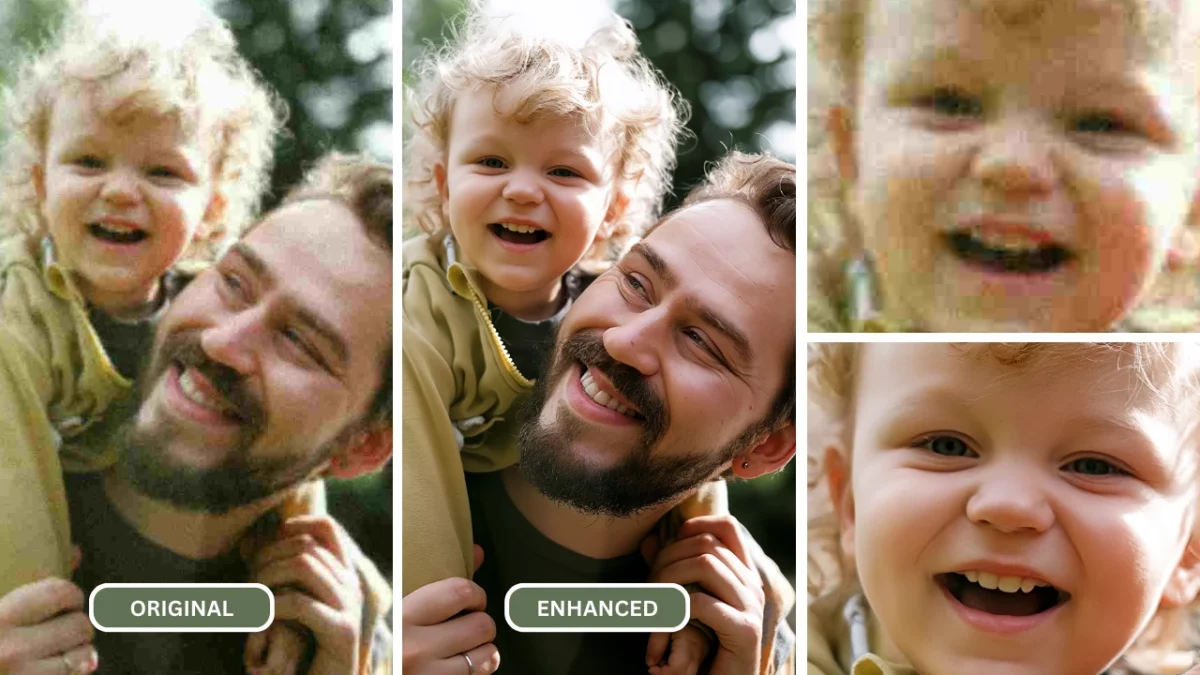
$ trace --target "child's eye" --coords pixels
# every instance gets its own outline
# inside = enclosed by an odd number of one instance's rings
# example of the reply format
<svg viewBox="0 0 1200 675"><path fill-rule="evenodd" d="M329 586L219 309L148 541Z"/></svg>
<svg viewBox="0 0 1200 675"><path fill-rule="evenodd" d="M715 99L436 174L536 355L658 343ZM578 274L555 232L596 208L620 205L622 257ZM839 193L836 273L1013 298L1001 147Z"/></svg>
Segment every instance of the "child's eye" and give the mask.
<svg viewBox="0 0 1200 675"><path fill-rule="evenodd" d="M961 439L954 436L942 435L928 436L917 443L917 447L922 447L931 451L936 454L949 457L962 457L974 455L974 451Z"/></svg>
<svg viewBox="0 0 1200 675"><path fill-rule="evenodd" d="M495 157L486 157L477 161L477 164L492 169L503 169L507 167L504 161Z"/></svg>
<svg viewBox="0 0 1200 675"><path fill-rule="evenodd" d="M929 109L941 115L953 117L970 117L982 115L983 110L983 104L978 98L953 88L945 87L939 87L917 101L918 106Z"/></svg>
<svg viewBox="0 0 1200 675"><path fill-rule="evenodd" d="M580 177L581 174L571 169L563 167L559 167L551 170L549 174L556 177L567 178Z"/></svg>
<svg viewBox="0 0 1200 675"><path fill-rule="evenodd" d="M1103 459L1091 457L1075 459L1062 467L1066 470L1081 474L1094 476L1117 475L1130 475L1128 472Z"/></svg>
<svg viewBox="0 0 1200 675"><path fill-rule="evenodd" d="M153 177L162 178L179 178L182 176L175 170L165 166L156 166L149 169L149 175Z"/></svg>
<svg viewBox="0 0 1200 675"><path fill-rule="evenodd" d="M1073 126L1076 131L1084 133L1119 135L1135 133L1135 129L1115 115L1108 113L1099 112L1082 115L1073 122Z"/></svg>
<svg viewBox="0 0 1200 675"><path fill-rule="evenodd" d="M103 161L94 155L83 155L74 159L72 163L82 168L91 169L102 169L104 165Z"/></svg>

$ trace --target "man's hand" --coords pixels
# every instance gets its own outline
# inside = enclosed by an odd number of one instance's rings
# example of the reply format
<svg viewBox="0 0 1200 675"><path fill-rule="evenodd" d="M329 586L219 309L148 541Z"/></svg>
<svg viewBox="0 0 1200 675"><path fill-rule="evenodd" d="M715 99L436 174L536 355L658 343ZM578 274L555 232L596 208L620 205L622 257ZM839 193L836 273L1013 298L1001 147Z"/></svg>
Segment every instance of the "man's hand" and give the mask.
<svg viewBox="0 0 1200 675"><path fill-rule="evenodd" d="M765 599L762 580L747 552L736 520L730 516L703 516L690 519L680 527L677 540L659 552L652 566L650 581L658 583L699 584L706 592L691 592L691 616L712 628L719 643L710 673L714 675L742 675L758 673ZM667 634L657 634L651 637L647 657L657 663L666 647Z"/></svg>
<svg viewBox="0 0 1200 675"><path fill-rule="evenodd" d="M270 587L275 595L275 619L295 621L311 631L316 642L316 651L309 673L313 675L343 675L357 673L364 598L359 575L349 554L348 536L335 521L328 517L307 515L288 519L280 528L277 539L263 548L254 559L255 581Z"/></svg>
<svg viewBox="0 0 1200 675"><path fill-rule="evenodd" d="M492 641L497 633L495 623L486 612L486 594L480 586L467 579L451 578L429 584L415 590L401 600L403 653L402 671L410 675L482 675L495 672L500 663L500 655ZM483 549L476 544L474 569L478 570L483 558ZM474 671L468 668L468 657Z"/></svg>
<svg viewBox="0 0 1200 675"><path fill-rule="evenodd" d="M86 601L82 590L71 582L58 578L48 578L15 589L0 599L0 673L7 675L61 675L65 673L91 673L98 667L98 656L91 642L94 630L83 608Z"/></svg>

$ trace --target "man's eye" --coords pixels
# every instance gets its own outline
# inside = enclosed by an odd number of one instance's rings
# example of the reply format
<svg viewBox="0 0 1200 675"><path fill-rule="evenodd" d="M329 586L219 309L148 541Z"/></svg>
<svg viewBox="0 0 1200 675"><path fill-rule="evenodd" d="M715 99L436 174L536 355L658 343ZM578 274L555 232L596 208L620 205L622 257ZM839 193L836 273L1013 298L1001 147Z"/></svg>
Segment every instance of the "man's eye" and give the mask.
<svg viewBox="0 0 1200 675"><path fill-rule="evenodd" d="M922 447L927 449L936 454L949 457L963 457L973 455L974 451L961 439L953 436L941 435L934 435L926 438L918 442L917 447Z"/></svg>
<svg viewBox="0 0 1200 675"><path fill-rule="evenodd" d="M688 329L683 332L688 338L691 341L711 355L715 357L717 356L716 351L710 346L701 333L692 329Z"/></svg>
<svg viewBox="0 0 1200 675"><path fill-rule="evenodd" d="M504 161L495 157L487 157L482 159L478 160L478 164L487 168L496 169L503 169L507 167Z"/></svg>
<svg viewBox="0 0 1200 675"><path fill-rule="evenodd" d="M947 87L939 87L916 101L919 107L926 108L938 114L953 117L974 117L983 114L983 105L979 99L956 89Z"/></svg>
<svg viewBox="0 0 1200 675"><path fill-rule="evenodd" d="M243 282L237 275L227 272L220 272L219 274L221 285L228 293L232 294L235 299L239 301L246 301L247 290Z"/></svg>
<svg viewBox="0 0 1200 675"><path fill-rule="evenodd" d="M626 273L623 276L624 281L632 291L643 297L648 297L648 292L644 285L637 279L635 275Z"/></svg>
<svg viewBox="0 0 1200 675"><path fill-rule="evenodd" d="M1081 474L1094 476L1115 475L1130 475L1128 472L1103 459L1089 457L1087 458L1081 458L1068 463L1063 468L1066 470Z"/></svg>

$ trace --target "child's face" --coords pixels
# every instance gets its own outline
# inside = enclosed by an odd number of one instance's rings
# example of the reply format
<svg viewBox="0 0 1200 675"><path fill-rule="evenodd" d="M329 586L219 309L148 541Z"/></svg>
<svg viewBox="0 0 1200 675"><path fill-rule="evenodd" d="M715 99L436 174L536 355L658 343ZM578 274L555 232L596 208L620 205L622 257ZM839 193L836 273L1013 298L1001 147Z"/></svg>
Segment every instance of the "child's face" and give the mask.
<svg viewBox="0 0 1200 675"><path fill-rule="evenodd" d="M1191 536L1194 515L1196 456L1181 430L1146 393L1133 393L1137 375L1115 367L1120 354L1046 372L1023 372L985 358L968 358L946 344L865 344L856 383L849 494L841 507L842 546L853 555L865 594L891 640L921 673L1061 673L1065 675L1096 675L1132 642L1157 607ZM1064 601L1053 588L1009 593L985 589L962 575L969 572L1037 580L1071 595Z"/></svg>
<svg viewBox="0 0 1200 675"><path fill-rule="evenodd" d="M604 226L614 195L610 149L586 130L579 121L569 118L543 118L523 124L495 111L492 89L463 93L456 102L452 116L444 177L438 180L444 208L457 241L466 258L479 269L486 282L485 293L498 304L521 293L544 300L556 293L561 277L584 255Z"/></svg>
<svg viewBox="0 0 1200 675"><path fill-rule="evenodd" d="M867 12L854 111L833 126L843 173L850 187L850 208L877 263L885 303L895 319L935 331L981 330L1042 331L1105 330L1134 307L1162 265L1172 238L1187 221L1198 187L1197 129L1196 17L1186 9L1157 22L1149 37L1130 21L1128 3L1099 1L1033 2L1026 0L915 0L908 2L875 0Z"/></svg>
<svg viewBox="0 0 1200 675"><path fill-rule="evenodd" d="M74 271L88 300L111 312L134 307L154 298L160 276L180 257L196 233L213 199L208 146L182 133L176 121L139 114L117 120L101 118L86 95L62 95L53 107L43 165L35 171L42 215L55 242L61 262Z"/></svg>

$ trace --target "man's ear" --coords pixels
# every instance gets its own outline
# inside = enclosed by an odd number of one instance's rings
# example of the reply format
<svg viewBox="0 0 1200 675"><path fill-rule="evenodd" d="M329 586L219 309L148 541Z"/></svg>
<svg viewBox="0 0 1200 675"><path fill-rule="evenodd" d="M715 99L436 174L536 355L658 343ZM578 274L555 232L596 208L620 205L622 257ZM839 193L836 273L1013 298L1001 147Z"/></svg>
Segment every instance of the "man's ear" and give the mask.
<svg viewBox="0 0 1200 675"><path fill-rule="evenodd" d="M735 457L731 469L737 477L749 479L780 470L792 459L796 452L796 435L794 423L787 425L769 434L754 447Z"/></svg>
<svg viewBox="0 0 1200 675"><path fill-rule="evenodd" d="M631 200L632 188L619 187L615 190L604 220L596 234L596 239L605 240L611 237L618 223L623 216Z"/></svg>
<svg viewBox="0 0 1200 675"><path fill-rule="evenodd" d="M344 448L333 457L329 466L329 474L337 478L346 479L354 478L377 471L385 465L392 455L392 426L388 425L357 433L352 436Z"/></svg>
<svg viewBox="0 0 1200 675"><path fill-rule="evenodd" d="M849 185L857 179L857 164L855 154L855 137L853 117L850 109L843 106L836 106L830 109L826 122L827 130L831 138L839 175L843 185Z"/></svg>
<svg viewBox="0 0 1200 675"><path fill-rule="evenodd" d="M440 197L443 214L447 214L448 206L448 188L447 175L445 165L439 162L434 167L433 173L436 186Z"/></svg>
<svg viewBox="0 0 1200 675"><path fill-rule="evenodd" d="M1165 607L1185 607L1191 604L1200 592L1200 540L1193 539L1187 547L1179 564L1172 572L1162 597L1161 605Z"/></svg>
<svg viewBox="0 0 1200 675"><path fill-rule="evenodd" d="M841 549L848 556L853 557L854 547L854 530L855 524L853 495L849 483L849 469L843 455L836 446L828 446L824 454L825 476L826 486L838 517Z"/></svg>
<svg viewBox="0 0 1200 675"><path fill-rule="evenodd" d="M31 168L31 179L34 185L37 199L40 204L46 200L45 176L45 169L43 164L34 164Z"/></svg>

